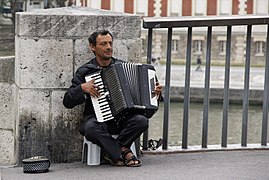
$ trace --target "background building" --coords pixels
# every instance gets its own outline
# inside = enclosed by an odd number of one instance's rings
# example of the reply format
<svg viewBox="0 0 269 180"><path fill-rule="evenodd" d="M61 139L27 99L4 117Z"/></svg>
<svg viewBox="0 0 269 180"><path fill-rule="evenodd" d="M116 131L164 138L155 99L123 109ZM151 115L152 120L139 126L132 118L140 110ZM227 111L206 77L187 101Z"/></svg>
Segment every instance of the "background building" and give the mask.
<svg viewBox="0 0 269 180"><path fill-rule="evenodd" d="M221 16L244 15L254 14L261 15L268 14L269 6L269 0L74 0L74 5L79 6L86 6L94 8L137 14L143 17L162 17L171 16L175 17L188 16ZM262 26L254 26L252 33L252 51L251 53L252 63L259 64L264 64L265 55L266 27ZM232 50L231 55L232 61L240 63L244 62L246 33L246 27L242 26L232 28ZM220 27L218 28L213 28L212 45L212 61L222 61L225 59L226 51L226 27ZM185 59L186 49L186 29L181 28L173 29L172 46L172 57L174 61L177 60ZM194 61L199 54L203 59L205 58L206 29L202 28L193 28L192 47L193 45L193 59ZM167 29L154 31L153 38L153 56L156 57L165 58L166 54L166 35ZM143 29L141 36L143 43L143 56L146 57L147 37L147 31Z"/></svg>
<svg viewBox="0 0 269 180"><path fill-rule="evenodd" d="M25 0L23 5L23 11L30 11L33 9L51 8L67 6L83 6L120 12L136 14L142 17L163 17L204 16L222 16L245 15L268 15L269 9L269 0ZM251 55L252 63L263 65L265 57L266 27L264 26L254 26L252 32L252 50ZM232 62L239 63L244 63L246 32L246 27L242 26L232 28L232 49L231 56ZM226 27L213 27L212 46L212 53L211 55L212 61L223 61L226 56ZM184 60L186 55L186 38L187 30L183 28L173 29L172 46L172 55L173 61ZM159 29L154 31L153 36L153 47L152 52L153 57L158 58L165 59L166 55L167 39L167 29ZM193 60L195 60L199 54L205 60L206 42L206 28L193 28L192 44L193 48ZM141 38L143 44L142 57L146 57L147 43L147 30L142 30Z"/></svg>

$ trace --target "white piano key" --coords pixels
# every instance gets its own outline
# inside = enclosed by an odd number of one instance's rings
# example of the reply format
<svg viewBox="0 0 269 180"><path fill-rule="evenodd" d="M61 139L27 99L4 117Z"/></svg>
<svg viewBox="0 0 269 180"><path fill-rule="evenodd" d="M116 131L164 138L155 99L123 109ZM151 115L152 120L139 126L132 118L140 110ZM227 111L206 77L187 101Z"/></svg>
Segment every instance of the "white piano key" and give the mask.
<svg viewBox="0 0 269 180"><path fill-rule="evenodd" d="M99 88L98 92L99 92L101 96L98 98L91 97L92 102L95 112L96 117L98 122L102 122L114 119L114 118L112 115L109 104L108 104L106 96L109 95L109 92L105 91L103 82L99 71L96 73L85 77L86 82L90 81L94 78L95 79L94 84L98 86Z"/></svg>

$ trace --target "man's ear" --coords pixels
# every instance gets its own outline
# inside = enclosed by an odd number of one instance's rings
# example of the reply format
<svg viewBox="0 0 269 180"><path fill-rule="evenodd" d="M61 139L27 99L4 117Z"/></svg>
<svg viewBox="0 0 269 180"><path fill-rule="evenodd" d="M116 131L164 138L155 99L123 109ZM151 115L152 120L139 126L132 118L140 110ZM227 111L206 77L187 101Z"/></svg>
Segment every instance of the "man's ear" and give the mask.
<svg viewBox="0 0 269 180"><path fill-rule="evenodd" d="M91 51L95 51L95 46L93 44L89 44L89 47Z"/></svg>

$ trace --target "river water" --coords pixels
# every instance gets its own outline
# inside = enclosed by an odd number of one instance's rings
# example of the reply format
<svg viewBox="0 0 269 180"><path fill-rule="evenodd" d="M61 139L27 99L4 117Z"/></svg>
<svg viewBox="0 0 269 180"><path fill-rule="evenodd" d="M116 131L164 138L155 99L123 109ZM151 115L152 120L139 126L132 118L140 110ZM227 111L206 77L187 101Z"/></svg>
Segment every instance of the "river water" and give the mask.
<svg viewBox="0 0 269 180"><path fill-rule="evenodd" d="M169 121L168 146L181 146L182 142L183 111L183 102L171 102L170 106ZM189 146L194 145L202 145L202 132L203 110L203 103L190 103L189 116L188 143ZM211 103L209 107L208 132L208 145L216 145L221 144L221 139L222 121L223 115L222 104L213 104ZM228 144L241 144L242 120L242 105L234 105L229 105L228 134ZM248 120L248 131L247 142L248 144L261 142L262 116L262 106L254 105L249 107ZM163 119L164 115L163 112L164 108L162 102L158 111L150 120L149 134L149 139L159 140L159 138L163 138Z"/></svg>

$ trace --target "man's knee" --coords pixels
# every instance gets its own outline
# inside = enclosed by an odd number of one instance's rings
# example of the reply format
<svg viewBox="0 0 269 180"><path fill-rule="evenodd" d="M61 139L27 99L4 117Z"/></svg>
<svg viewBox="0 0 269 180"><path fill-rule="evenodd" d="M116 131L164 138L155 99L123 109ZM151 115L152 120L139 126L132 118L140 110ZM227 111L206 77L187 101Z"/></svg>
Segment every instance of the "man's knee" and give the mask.
<svg viewBox="0 0 269 180"><path fill-rule="evenodd" d="M149 125L149 121L148 118L142 115L137 115L135 119L136 119L136 122L138 126L142 129L147 129Z"/></svg>
<svg viewBox="0 0 269 180"><path fill-rule="evenodd" d="M95 137L97 134L98 129L99 129L97 124L93 122L87 122L85 125L85 135L86 139L90 140L94 139L92 138Z"/></svg>

